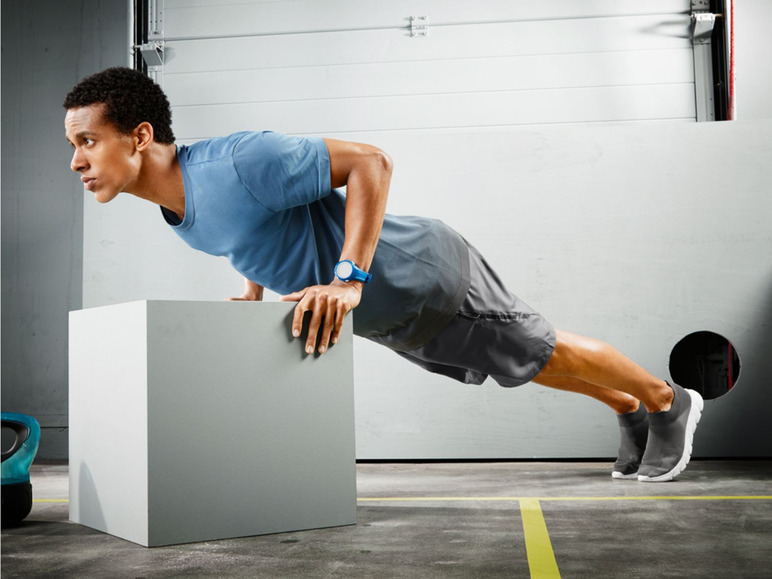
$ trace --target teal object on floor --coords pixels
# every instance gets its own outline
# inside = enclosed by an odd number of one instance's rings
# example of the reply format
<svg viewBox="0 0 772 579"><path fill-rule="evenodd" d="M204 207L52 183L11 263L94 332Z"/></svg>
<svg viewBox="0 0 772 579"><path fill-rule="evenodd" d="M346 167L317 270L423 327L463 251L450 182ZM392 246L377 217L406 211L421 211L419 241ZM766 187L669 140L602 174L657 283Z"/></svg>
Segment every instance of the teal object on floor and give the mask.
<svg viewBox="0 0 772 579"><path fill-rule="evenodd" d="M9 412L2 412L2 428L13 430L16 439L8 450L3 450L1 471L2 487L2 527L8 527L18 525L30 513L32 506L32 487L30 483L29 470L38 450L40 439L40 426L36 419L28 415Z"/></svg>

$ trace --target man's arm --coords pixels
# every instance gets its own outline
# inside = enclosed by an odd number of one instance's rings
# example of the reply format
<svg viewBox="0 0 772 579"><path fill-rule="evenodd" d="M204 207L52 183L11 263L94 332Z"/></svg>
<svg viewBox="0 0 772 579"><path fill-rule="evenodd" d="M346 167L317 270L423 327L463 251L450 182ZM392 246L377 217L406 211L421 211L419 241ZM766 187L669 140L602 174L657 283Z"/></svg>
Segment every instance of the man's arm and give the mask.
<svg viewBox="0 0 772 579"><path fill-rule="evenodd" d="M345 238L339 260L349 259L365 271L370 268L382 227L392 171L392 161L386 153L373 146L330 139L325 139L330 158L331 184L333 188L346 186ZM362 282L343 282L335 278L329 285L315 285L282 297L281 301L297 301L292 328L295 338L300 335L305 312L312 311L305 351L312 353L319 337L319 352L324 353L330 344L338 341L345 315L359 304L363 287Z"/></svg>

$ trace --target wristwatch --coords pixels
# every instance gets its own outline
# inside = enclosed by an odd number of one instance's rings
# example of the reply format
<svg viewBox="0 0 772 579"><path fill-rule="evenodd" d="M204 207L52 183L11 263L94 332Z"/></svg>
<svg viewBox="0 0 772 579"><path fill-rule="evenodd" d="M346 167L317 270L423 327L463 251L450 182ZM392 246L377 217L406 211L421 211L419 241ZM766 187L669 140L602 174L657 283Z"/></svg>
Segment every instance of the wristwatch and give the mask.
<svg viewBox="0 0 772 579"><path fill-rule="evenodd" d="M336 264L334 271L334 275L343 282L354 281L360 281L366 284L370 282L372 275L359 268L352 260L342 260Z"/></svg>

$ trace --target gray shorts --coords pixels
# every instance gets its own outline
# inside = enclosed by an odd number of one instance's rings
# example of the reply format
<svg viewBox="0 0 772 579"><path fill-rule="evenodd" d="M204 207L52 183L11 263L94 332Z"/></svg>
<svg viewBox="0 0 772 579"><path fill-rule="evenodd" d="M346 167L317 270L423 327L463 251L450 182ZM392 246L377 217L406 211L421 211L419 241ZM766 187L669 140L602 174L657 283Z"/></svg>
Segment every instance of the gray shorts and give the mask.
<svg viewBox="0 0 772 579"><path fill-rule="evenodd" d="M441 374L468 384L481 384L490 375L500 386L511 387L522 385L535 377L548 361L555 347L555 329L548 321L507 290L495 272L476 249L469 245L471 286L455 317L445 329L428 343L416 349L397 353L408 360L431 372Z"/></svg>

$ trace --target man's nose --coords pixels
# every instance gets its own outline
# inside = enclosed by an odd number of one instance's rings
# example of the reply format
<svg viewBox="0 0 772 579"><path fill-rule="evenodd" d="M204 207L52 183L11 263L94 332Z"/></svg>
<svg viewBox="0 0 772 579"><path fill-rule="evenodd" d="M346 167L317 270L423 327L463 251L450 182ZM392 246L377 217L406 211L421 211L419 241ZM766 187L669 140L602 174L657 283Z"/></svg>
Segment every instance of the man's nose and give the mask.
<svg viewBox="0 0 772 579"><path fill-rule="evenodd" d="M87 165L85 160L80 151L76 149L73 154L70 165L71 169L76 172L80 172L86 169Z"/></svg>

